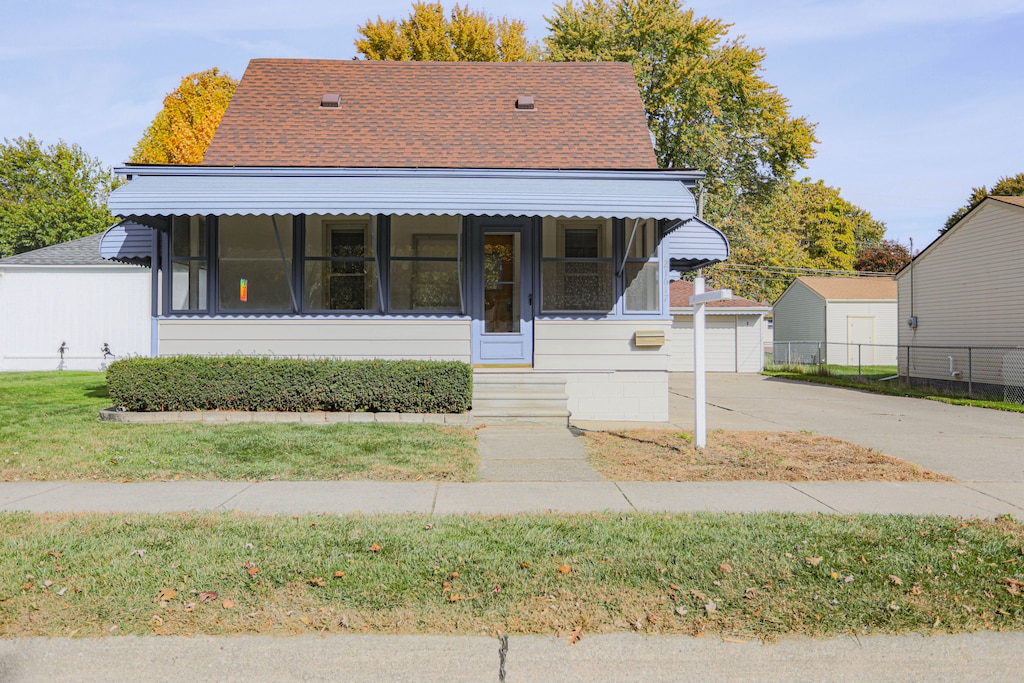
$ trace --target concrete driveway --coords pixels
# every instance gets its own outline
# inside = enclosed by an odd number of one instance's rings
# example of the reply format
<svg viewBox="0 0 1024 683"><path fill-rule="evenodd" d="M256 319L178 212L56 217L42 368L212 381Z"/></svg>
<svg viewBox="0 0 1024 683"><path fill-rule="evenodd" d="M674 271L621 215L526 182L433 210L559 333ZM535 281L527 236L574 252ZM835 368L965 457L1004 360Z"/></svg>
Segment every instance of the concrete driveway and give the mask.
<svg viewBox="0 0 1024 683"><path fill-rule="evenodd" d="M773 378L759 375L717 373L708 375L707 429L760 430L807 430L836 437L890 454L964 481L1005 482L1024 482L1024 414L945 404L930 400L889 396L842 388ZM693 429L693 374L675 372L670 379L670 421L683 429Z"/></svg>

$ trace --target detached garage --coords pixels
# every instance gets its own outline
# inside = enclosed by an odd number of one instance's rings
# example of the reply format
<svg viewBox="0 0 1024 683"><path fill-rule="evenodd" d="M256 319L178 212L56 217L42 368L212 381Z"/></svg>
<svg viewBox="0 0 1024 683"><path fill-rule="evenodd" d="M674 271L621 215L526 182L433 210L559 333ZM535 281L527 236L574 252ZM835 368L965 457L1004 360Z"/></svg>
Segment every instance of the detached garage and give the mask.
<svg viewBox="0 0 1024 683"><path fill-rule="evenodd" d="M897 365L897 284L891 277L840 276L836 277L797 277L773 305L774 359L776 363L788 363L850 365Z"/></svg>
<svg viewBox="0 0 1024 683"><path fill-rule="evenodd" d="M104 260L100 254L101 234L0 259L0 371L56 370L101 370L112 358L133 355L149 356L151 352L151 272L149 268Z"/></svg>
<svg viewBox="0 0 1024 683"><path fill-rule="evenodd" d="M765 316L771 309L769 305L740 298L706 304L705 347L706 370L716 372L761 372L764 366ZM670 285L672 322L670 370L674 372L693 372L693 309L689 301L693 293L693 282L677 280Z"/></svg>

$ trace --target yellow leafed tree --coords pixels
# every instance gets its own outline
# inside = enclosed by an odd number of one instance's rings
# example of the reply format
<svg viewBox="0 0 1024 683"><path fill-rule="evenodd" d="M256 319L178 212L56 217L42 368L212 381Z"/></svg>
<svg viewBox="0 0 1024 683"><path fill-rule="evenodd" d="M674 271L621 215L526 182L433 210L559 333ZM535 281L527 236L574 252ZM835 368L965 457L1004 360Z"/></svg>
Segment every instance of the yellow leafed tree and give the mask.
<svg viewBox="0 0 1024 683"><path fill-rule="evenodd" d="M360 37L356 41L356 49L365 59L395 61L535 61L539 55L539 48L525 38L525 26L522 21L503 18L496 21L482 12L475 12L456 4L448 17L441 2L416 2L409 17L398 21L378 18L375 22L369 21L358 29Z"/></svg>
<svg viewBox="0 0 1024 683"><path fill-rule="evenodd" d="M185 76L178 87L164 98L164 105L135 147L130 162L135 163L164 164L200 164L233 95L237 82L215 68Z"/></svg>

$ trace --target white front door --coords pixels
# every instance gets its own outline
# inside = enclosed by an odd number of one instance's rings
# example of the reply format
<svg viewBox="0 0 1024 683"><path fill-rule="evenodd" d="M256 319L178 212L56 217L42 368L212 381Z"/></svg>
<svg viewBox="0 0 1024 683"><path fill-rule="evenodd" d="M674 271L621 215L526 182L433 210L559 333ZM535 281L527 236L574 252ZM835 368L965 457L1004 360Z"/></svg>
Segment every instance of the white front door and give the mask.
<svg viewBox="0 0 1024 683"><path fill-rule="evenodd" d="M533 366L533 224L531 219L514 217L475 217L470 220L470 307L472 318L472 360L475 365L514 366Z"/></svg>
<svg viewBox="0 0 1024 683"><path fill-rule="evenodd" d="M871 316L848 316L848 330L847 365L874 365L875 318Z"/></svg>

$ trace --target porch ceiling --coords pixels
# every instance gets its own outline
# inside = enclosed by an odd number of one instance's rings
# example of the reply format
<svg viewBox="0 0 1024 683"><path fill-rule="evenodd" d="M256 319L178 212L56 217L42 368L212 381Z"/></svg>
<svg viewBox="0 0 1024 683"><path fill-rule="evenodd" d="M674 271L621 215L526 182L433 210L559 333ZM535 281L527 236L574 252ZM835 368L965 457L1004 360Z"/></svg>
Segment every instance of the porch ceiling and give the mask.
<svg viewBox="0 0 1024 683"><path fill-rule="evenodd" d="M695 215L696 204L688 187L704 175L693 171L559 171L472 169L361 169L182 167L124 167L116 170L131 180L110 195L108 206L117 216L281 214L497 215L581 218L625 218L685 220Z"/></svg>

